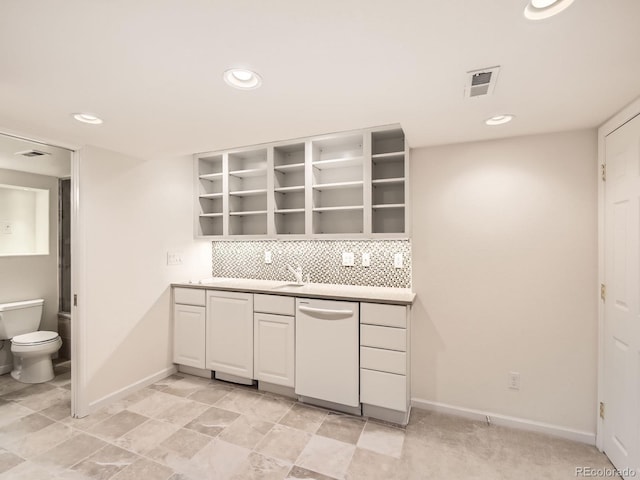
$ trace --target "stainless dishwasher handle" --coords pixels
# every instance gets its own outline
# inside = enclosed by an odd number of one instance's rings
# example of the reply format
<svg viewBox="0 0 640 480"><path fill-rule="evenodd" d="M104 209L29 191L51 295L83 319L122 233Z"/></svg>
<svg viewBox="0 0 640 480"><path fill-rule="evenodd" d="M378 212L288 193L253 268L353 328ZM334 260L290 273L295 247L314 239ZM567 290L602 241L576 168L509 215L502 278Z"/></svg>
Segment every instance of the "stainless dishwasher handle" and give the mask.
<svg viewBox="0 0 640 480"><path fill-rule="evenodd" d="M308 307L300 305L298 308L299 311L313 315L326 316L332 316L347 317L353 315L353 310L337 310L327 309Z"/></svg>

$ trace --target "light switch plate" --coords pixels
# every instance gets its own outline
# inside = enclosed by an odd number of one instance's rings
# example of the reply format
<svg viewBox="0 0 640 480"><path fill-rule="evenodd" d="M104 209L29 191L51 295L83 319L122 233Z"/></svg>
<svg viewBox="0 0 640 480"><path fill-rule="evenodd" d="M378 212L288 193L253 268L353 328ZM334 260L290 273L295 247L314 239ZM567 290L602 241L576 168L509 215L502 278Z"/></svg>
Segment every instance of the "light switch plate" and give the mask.
<svg viewBox="0 0 640 480"><path fill-rule="evenodd" d="M167 254L167 265L169 266L182 265L183 263L183 259L182 252L178 251L168 251Z"/></svg>
<svg viewBox="0 0 640 480"><path fill-rule="evenodd" d="M398 269L403 268L403 254L401 253L395 253L394 256L394 267Z"/></svg>
<svg viewBox="0 0 640 480"><path fill-rule="evenodd" d="M354 266L355 261L353 252L343 252L342 255L342 265L345 266Z"/></svg>
<svg viewBox="0 0 640 480"><path fill-rule="evenodd" d="M272 262L272 252L267 250L264 253L264 263L267 264L271 264Z"/></svg>
<svg viewBox="0 0 640 480"><path fill-rule="evenodd" d="M12 228L12 224L11 222L3 221L4 222L0 222L0 233L3 234L12 234L13 232Z"/></svg>
<svg viewBox="0 0 640 480"><path fill-rule="evenodd" d="M368 267L370 266L371 258L370 253L362 253L362 257L361 262L363 267Z"/></svg>

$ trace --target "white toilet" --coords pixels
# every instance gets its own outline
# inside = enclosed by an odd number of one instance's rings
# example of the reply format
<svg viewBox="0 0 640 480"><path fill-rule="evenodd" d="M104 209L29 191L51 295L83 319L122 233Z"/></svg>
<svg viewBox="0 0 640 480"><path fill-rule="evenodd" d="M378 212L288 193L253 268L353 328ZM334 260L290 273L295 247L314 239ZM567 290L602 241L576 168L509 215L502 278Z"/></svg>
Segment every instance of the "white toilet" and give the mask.
<svg viewBox="0 0 640 480"><path fill-rule="evenodd" d="M13 356L13 369L10 376L23 383L41 383L46 382L54 378L51 356L61 348L62 341L56 332L44 331L37 331L42 318L44 299L37 299L10 303L0 304L0 340L6 341L11 339L11 352Z"/></svg>

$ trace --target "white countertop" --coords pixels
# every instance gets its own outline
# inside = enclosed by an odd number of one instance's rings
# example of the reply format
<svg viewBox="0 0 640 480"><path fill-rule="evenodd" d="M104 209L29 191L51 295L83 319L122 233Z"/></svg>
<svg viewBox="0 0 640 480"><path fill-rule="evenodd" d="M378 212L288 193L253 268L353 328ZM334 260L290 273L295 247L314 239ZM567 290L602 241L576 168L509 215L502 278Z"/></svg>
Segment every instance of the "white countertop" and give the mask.
<svg viewBox="0 0 640 480"><path fill-rule="evenodd" d="M326 284L312 283L299 286L291 282L281 281L246 279L216 277L201 280L173 283L172 287L184 287L269 294L278 294L298 297L339 299L359 301L373 301L381 303L400 304L406 305L414 303L415 293L407 288L397 288Z"/></svg>

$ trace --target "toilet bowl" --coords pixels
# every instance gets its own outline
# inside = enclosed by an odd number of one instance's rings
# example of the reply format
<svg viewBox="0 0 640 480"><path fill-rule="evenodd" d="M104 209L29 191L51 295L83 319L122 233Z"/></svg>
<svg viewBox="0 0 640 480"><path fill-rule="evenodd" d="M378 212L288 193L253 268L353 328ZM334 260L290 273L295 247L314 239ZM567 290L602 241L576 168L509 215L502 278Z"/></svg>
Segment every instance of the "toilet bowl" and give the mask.
<svg viewBox="0 0 640 480"><path fill-rule="evenodd" d="M62 340L56 332L44 331L37 331L42 318L44 299L36 299L0 304L0 340L4 340L3 347L10 339L11 345L10 351L13 358L13 368L10 375L15 379L24 383L41 383L51 380L54 376L51 356L61 348Z"/></svg>
<svg viewBox="0 0 640 480"><path fill-rule="evenodd" d="M51 356L59 350L62 344L62 340L56 332L44 331L38 331L13 337L11 341L11 349L14 359L14 368L11 372L11 376L15 379L23 383L42 383L52 380L55 376L52 363Z"/></svg>

